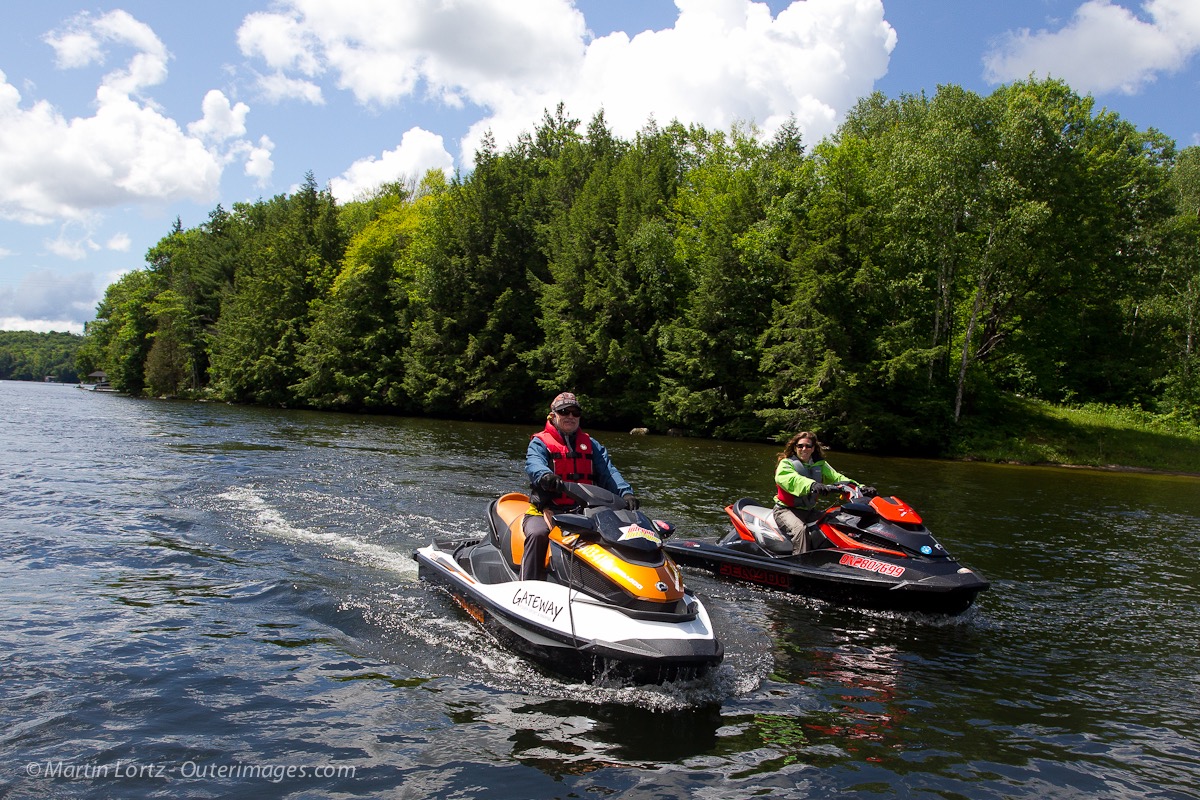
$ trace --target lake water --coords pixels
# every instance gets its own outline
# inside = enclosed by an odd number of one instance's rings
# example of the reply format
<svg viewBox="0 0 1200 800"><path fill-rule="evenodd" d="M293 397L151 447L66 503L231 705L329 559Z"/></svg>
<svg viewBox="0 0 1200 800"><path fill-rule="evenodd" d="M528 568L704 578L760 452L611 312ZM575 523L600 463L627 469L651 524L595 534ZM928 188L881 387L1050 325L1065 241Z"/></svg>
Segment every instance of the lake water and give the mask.
<svg viewBox="0 0 1200 800"><path fill-rule="evenodd" d="M503 491L518 490L529 428L139 400L53 385L0 382L0 719L0 797L797 798L855 795L888 798L1200 798L1200 480L1194 478L828 455L839 470L911 502L950 551L994 583L968 613L951 619L841 609L687 573L727 648L724 665L704 681L660 687L587 686L547 677L490 641L443 591L418 579L412 551L435 537L485 533L485 504ZM722 506L743 495L768 499L775 447L596 432L653 515L673 521L685 537L715 539L728 529Z"/></svg>

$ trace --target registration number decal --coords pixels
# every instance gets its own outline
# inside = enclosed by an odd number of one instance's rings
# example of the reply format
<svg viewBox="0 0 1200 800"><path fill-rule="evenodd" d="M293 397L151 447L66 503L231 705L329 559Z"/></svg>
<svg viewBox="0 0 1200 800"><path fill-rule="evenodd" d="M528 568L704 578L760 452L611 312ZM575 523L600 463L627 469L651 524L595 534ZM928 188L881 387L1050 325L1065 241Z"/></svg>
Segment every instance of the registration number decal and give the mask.
<svg viewBox="0 0 1200 800"><path fill-rule="evenodd" d="M865 570L892 577L901 577L905 571L904 567L850 554L843 554L838 562L843 565Z"/></svg>

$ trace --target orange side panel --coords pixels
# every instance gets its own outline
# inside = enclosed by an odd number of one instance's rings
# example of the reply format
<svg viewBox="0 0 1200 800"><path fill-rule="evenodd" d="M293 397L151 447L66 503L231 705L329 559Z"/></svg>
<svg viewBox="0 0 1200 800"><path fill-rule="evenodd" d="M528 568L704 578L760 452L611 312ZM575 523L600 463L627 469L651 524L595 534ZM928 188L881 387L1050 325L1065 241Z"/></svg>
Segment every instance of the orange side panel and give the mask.
<svg viewBox="0 0 1200 800"><path fill-rule="evenodd" d="M684 594L683 579L678 567L668 558L661 567L652 567L630 563L617 558L600 546L588 543L575 551L575 555L608 577L638 598L665 603L679 600ZM660 583L665 589L658 588Z"/></svg>
<svg viewBox="0 0 1200 800"><path fill-rule="evenodd" d="M519 566L522 560L524 549L524 534L521 526L521 522L530 504L528 496L520 493L509 493L500 497L497 503L497 512L502 521L506 523L510 531L513 563Z"/></svg>
<svg viewBox="0 0 1200 800"><path fill-rule="evenodd" d="M901 557L908 557L902 552L865 544L841 533L831 526L822 523L821 531L835 547L853 550L862 550Z"/></svg>
<svg viewBox="0 0 1200 800"><path fill-rule="evenodd" d="M480 624L485 624L485 619L484 612L477 606L457 595L452 595L453 598L461 608L462 608Z"/></svg>
<svg viewBox="0 0 1200 800"><path fill-rule="evenodd" d="M733 505L729 505L724 508L725 513L729 516L734 528L743 540L754 542L753 534L748 530L738 514L734 510Z"/></svg>

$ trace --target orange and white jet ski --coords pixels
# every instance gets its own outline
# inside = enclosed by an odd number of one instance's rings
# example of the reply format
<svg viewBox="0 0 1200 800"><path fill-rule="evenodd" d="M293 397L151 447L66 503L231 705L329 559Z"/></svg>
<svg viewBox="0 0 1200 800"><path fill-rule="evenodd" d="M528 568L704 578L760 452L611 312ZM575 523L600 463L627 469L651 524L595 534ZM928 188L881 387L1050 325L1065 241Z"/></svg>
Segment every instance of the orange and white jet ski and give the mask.
<svg viewBox="0 0 1200 800"><path fill-rule="evenodd" d="M597 485L566 483L566 492L580 503L575 511L553 515L546 580L519 580L519 567L525 547L520 521L530 505L527 495L511 492L490 503L487 512L490 533L482 538L435 542L414 552L422 578L444 585L476 620L508 646L551 671L588 680L608 677L646 683L697 677L721 661L724 652L702 603L685 587L681 571L664 549L662 540L673 532L673 526L626 509L621 499Z"/></svg>

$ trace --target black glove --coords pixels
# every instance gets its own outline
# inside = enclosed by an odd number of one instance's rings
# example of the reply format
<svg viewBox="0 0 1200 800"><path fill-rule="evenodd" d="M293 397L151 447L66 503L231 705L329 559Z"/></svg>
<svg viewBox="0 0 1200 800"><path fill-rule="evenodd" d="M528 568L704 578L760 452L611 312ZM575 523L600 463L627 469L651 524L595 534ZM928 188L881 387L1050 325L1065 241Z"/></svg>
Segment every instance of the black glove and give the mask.
<svg viewBox="0 0 1200 800"><path fill-rule="evenodd" d="M546 472L537 479L537 486L541 491L551 495L558 495L564 493L565 487L563 480L553 472Z"/></svg>
<svg viewBox="0 0 1200 800"><path fill-rule="evenodd" d="M814 494L818 495L822 494L837 493L842 492L842 488L836 484L830 485L814 482L810 490Z"/></svg>
<svg viewBox="0 0 1200 800"><path fill-rule="evenodd" d="M878 496L878 492L876 488L872 486L860 485L858 488L864 496L870 498Z"/></svg>
<svg viewBox="0 0 1200 800"><path fill-rule="evenodd" d="M626 509L631 511L636 510L640 507L640 503L633 494L627 494L623 496Z"/></svg>

